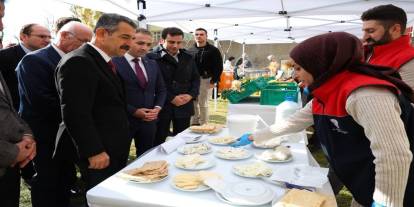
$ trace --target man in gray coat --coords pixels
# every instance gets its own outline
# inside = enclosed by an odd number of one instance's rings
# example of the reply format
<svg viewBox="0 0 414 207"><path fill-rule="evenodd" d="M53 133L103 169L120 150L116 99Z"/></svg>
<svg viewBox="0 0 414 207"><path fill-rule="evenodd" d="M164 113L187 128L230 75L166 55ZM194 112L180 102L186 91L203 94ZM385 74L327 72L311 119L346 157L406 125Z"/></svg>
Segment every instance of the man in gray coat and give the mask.
<svg viewBox="0 0 414 207"><path fill-rule="evenodd" d="M1 74L0 75L0 195L3 197L0 200L0 206L5 207L19 207L20 183L20 172L19 168L24 167L29 161L33 159L36 153L36 146L31 131L27 125L23 120L19 118L15 110L14 110L11 96L6 84ZM0 31L4 30L3 29L2 19L4 15L4 0L0 0Z"/></svg>

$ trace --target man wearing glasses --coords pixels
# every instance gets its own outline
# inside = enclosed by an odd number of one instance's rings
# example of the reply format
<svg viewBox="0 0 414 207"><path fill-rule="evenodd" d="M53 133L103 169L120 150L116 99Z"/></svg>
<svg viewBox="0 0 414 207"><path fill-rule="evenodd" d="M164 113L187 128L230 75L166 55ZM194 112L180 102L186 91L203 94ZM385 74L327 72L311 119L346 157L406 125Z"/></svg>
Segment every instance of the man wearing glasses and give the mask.
<svg viewBox="0 0 414 207"><path fill-rule="evenodd" d="M57 33L57 38L55 42L46 47L24 56L18 65L16 70L19 86L20 102L20 112L21 116L30 126L36 138L35 139L38 143L38 153L34 160L34 165L37 173L33 182L31 194L32 196L32 204L34 207L49 206L69 206L70 188L73 182L73 176L71 173L75 168L73 161L52 159L53 155L56 136L61 120L60 105L59 98L55 84L54 75L56 67L62 57L66 54L78 48L83 44L90 41L92 37L92 31L88 26L81 23L72 21L63 26Z"/></svg>
<svg viewBox="0 0 414 207"><path fill-rule="evenodd" d="M15 110L19 112L19 106L20 102L18 88L18 83L15 70L17 65L20 61L26 54L30 52L47 46L50 42L51 37L50 32L47 28L37 24L27 24L22 27L20 31L20 44L1 50L0 51L0 69L6 83L9 89L12 99ZM35 173L31 162L22 169L22 176L26 183L29 184L29 189L31 184L32 178Z"/></svg>
<svg viewBox="0 0 414 207"><path fill-rule="evenodd" d="M129 153L130 141L128 134L128 118L126 98L123 83L110 58L122 56L130 49L137 25L127 17L115 14L103 14L98 20L94 30L94 35L91 43L85 44L78 49L66 55L57 66L55 77L59 95L63 122L60 126L57 137L56 157L74 155L67 150L76 150L79 159L79 166L86 181L86 188L90 189L126 166Z"/></svg>
<svg viewBox="0 0 414 207"><path fill-rule="evenodd" d="M5 80L9 88L14 103L14 107L18 112L20 102L19 98L18 89L18 83L15 71L17 65L26 53L40 49L46 46L50 43L51 37L50 31L47 28L37 24L27 24L22 27L20 31L20 42L19 44L6 49L0 50L0 69Z"/></svg>

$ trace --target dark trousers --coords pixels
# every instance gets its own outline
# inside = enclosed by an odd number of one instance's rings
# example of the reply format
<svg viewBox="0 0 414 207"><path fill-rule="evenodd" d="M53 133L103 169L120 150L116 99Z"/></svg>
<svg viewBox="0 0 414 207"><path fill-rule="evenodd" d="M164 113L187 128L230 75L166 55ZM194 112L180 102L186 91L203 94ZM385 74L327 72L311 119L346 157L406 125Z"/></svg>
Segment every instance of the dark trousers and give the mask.
<svg viewBox="0 0 414 207"><path fill-rule="evenodd" d="M35 169L37 173L33 180L33 184L31 192L32 200L32 207L57 206L62 207L69 206L70 198L70 190L76 180L76 169L73 161L60 159L56 160L52 158L53 155L54 143L44 143L37 141L37 154L34 160Z"/></svg>
<svg viewBox="0 0 414 207"><path fill-rule="evenodd" d="M6 169L6 173L2 176L0 178L0 195L2 199L0 199L0 206L3 207L19 207L20 187L20 171L19 167L13 167L15 168L10 168Z"/></svg>
<svg viewBox="0 0 414 207"><path fill-rule="evenodd" d="M172 120L173 126L173 136L183 131L189 127L190 125L190 121L191 117L178 118L172 117L161 117L158 119L157 126L156 139L154 144L157 146L163 143L168 135L169 135L170 129L170 124Z"/></svg>
<svg viewBox="0 0 414 207"><path fill-rule="evenodd" d="M154 145L155 136L156 132L156 121L147 122L143 121L139 121L141 122L130 122L130 136L131 140L134 139L136 151L136 156L137 158L148 150L152 148Z"/></svg>

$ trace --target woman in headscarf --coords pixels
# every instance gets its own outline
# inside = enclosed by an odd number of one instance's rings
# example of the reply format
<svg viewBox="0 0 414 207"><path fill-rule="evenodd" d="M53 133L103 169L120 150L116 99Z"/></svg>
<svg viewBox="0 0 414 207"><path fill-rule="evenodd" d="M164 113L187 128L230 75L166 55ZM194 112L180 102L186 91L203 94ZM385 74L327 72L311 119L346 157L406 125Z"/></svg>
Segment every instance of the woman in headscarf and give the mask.
<svg viewBox="0 0 414 207"><path fill-rule="evenodd" d="M282 123L277 123L269 128L255 133L249 138L259 142L278 136L303 130L309 126L314 125L323 150L336 174L353 195L352 206L359 206L414 207L414 173L412 159L414 132L414 109L410 102L414 100L412 89L400 80L391 68L379 67L363 63L363 52L360 40L356 37L350 34L342 32L335 32L313 37L299 44L289 53L295 64L295 77L307 87L314 98L302 109L294 114Z"/></svg>

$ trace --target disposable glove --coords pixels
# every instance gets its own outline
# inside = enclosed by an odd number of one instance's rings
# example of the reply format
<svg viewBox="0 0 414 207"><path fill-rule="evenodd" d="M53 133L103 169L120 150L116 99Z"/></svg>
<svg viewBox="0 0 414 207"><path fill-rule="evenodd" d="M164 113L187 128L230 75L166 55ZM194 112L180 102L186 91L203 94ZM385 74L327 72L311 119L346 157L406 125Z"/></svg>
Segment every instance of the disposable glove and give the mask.
<svg viewBox="0 0 414 207"><path fill-rule="evenodd" d="M253 143L251 142L253 141L249 140L249 136L252 134L245 134L241 136L238 140L238 141L230 145L230 146L235 147L239 147L247 145Z"/></svg>

